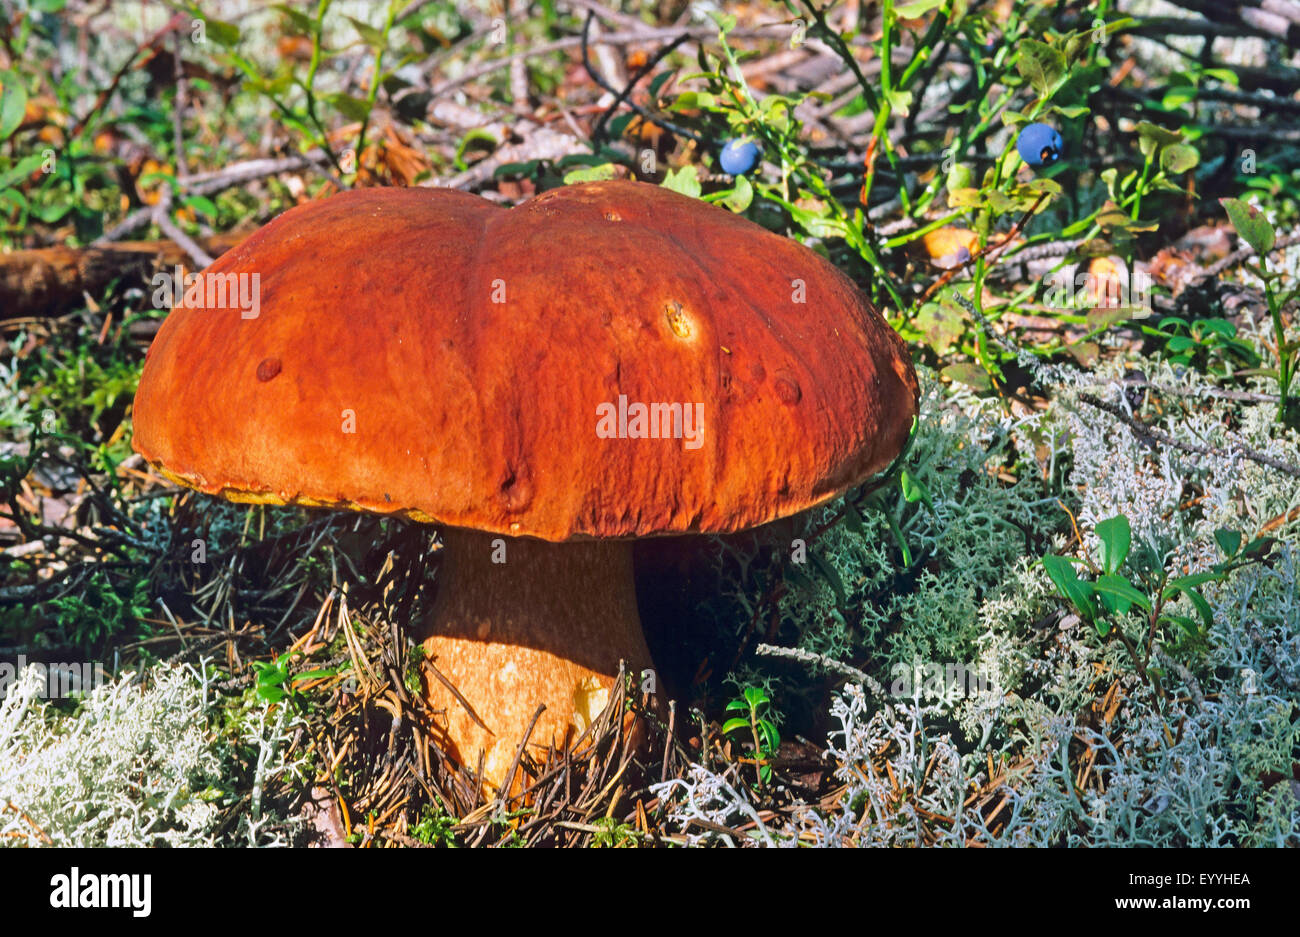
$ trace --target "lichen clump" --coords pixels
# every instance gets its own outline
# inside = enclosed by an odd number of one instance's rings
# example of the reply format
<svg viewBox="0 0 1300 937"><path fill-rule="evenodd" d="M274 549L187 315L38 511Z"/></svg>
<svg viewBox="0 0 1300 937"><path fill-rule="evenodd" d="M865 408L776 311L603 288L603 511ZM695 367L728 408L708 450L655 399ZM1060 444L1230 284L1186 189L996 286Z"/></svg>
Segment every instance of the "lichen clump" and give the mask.
<svg viewBox="0 0 1300 937"><path fill-rule="evenodd" d="M1278 430L1269 407L1246 408L1202 394L1209 384L1191 372L1142 361L1150 380L1196 404L1143 418L1176 438L1220 449L1226 456L1151 449L1113 417L1078 400L1082 390L1132 410L1143 399L1118 383L1124 373L1116 363L1064 382L1048 410L1014 414L996 402L940 387L927 375L921 425L906 468L929 491L933 509L895 497L886 505L916 560L905 565L885 512L863 515L864 531L837 524L815 545L844 586L839 596L825 575L803 579L780 600L781 629L802 648L868 671L872 682L852 682L833 695L827 748L841 792L834 805L809 804L786 819L759 821L755 789L730 768L697 766L689 776L656 787L689 842L717 839L689 819L748 829L748 843L774 845L997 845L1300 846L1300 659L1300 555L1287 540L1300 492L1293 479L1239 455L1243 445L1293 464L1300 463L1296 434ZM1216 529L1282 534L1269 562L1240 569L1204 589L1214 623L1195 639L1162 633L1153 662L1165 691L1158 700L1118 640L1108 640L1068 608L1037 561L1044 553L1076 551L1075 524L1095 557L1097 522L1122 512L1132 521L1134 543L1180 575L1206 570L1216 558ZM934 661L955 663L985 678L975 690L890 677L918 673ZM789 700L801 687L767 676L766 690ZM1137 608L1118 625L1137 639L1147 627Z"/></svg>

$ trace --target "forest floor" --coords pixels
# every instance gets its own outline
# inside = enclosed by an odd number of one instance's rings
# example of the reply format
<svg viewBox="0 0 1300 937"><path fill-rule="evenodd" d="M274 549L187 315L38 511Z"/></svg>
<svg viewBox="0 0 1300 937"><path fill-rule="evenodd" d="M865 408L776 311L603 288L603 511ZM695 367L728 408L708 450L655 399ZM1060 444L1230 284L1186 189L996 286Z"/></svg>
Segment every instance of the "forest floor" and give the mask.
<svg viewBox="0 0 1300 937"><path fill-rule="evenodd" d="M202 9L40 0L0 26L0 691L0 842L17 845L1023 845L1300 846L1300 410L1294 376L1300 361L1300 3L921 1L907 3L455 2L205 3ZM560 184L634 178L716 204L813 247L858 283L911 348L922 385L922 412L907 455L888 473L799 519L807 563L773 533L690 541L686 566L669 566L651 543L637 553L644 626L673 710L643 714L651 742L629 749L619 727L637 692L613 699L577 756L520 759L521 791L502 799L430 742L414 637L438 579L437 531L393 518L230 503L175 487L132 450L132 402L146 351L166 314L156 275L201 267L287 208L358 186L444 186L512 205Z"/></svg>

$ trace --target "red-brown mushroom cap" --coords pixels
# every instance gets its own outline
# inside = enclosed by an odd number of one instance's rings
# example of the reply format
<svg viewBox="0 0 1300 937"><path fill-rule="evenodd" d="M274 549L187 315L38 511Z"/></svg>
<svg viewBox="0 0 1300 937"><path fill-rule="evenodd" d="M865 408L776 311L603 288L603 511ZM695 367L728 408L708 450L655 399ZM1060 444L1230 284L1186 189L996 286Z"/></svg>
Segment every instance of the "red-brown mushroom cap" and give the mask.
<svg viewBox="0 0 1300 937"><path fill-rule="evenodd" d="M599 182L553 190L509 211L472 195L441 189L365 189L291 209L219 259L206 275L257 275L257 316L249 319L236 302L173 310L150 349L134 407L136 449L187 486L238 500L357 508L503 534L552 540L740 530L809 508L887 466L904 444L917 409L917 381L903 343L847 278L813 251L718 208L645 183ZM702 406L702 438L606 438L597 432L599 417L617 410L624 404Z"/></svg>

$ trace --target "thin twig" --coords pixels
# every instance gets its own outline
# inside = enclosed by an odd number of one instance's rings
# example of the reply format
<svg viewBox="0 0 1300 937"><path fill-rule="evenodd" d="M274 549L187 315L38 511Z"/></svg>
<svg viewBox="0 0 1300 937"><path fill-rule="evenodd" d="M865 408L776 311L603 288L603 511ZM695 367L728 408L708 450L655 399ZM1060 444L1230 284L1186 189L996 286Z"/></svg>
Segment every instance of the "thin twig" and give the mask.
<svg viewBox="0 0 1300 937"><path fill-rule="evenodd" d="M617 94L613 102L605 109L592 132L592 140L598 144L605 137L605 128L610 118L620 105L626 102L633 89L642 80L665 58L691 37L684 34L664 46L646 61L628 81L624 89ZM586 48L584 43L584 65L590 66L585 56ZM594 71L588 67L588 73L595 77Z"/></svg>
<svg viewBox="0 0 1300 937"><path fill-rule="evenodd" d="M606 91L616 95L616 99L631 88L635 80L622 92L610 85L593 65L590 58L589 45L590 28L594 18L594 13L589 12L580 37L583 63L585 69L594 82ZM655 124L678 136L685 137L702 144L705 140L702 136L684 127L653 114L631 101L625 101L627 105L644 120ZM686 32L683 38L679 37L671 48L692 37ZM598 39L603 43L609 41L607 36L602 36Z"/></svg>
<svg viewBox="0 0 1300 937"><path fill-rule="evenodd" d="M1118 406L1101 400L1091 394L1081 393L1077 398L1082 402L1113 416L1129 427L1141 439L1158 442L1193 454L1206 455L1222 458L1231 458L1232 452L1205 445L1184 442L1162 431L1142 423L1131 416ZM1277 470L1300 480L1300 468L1238 443L1233 448L1250 460Z"/></svg>
<svg viewBox="0 0 1300 937"><path fill-rule="evenodd" d="M919 302L923 303L950 282L967 267L982 258L991 264L996 263L999 255L1019 233L1048 196L1044 192L999 241L993 244L989 244L960 264L946 271L925 290Z"/></svg>
<svg viewBox="0 0 1300 937"><path fill-rule="evenodd" d="M1216 276L1257 254L1253 247L1245 246L1231 253L1208 267L1201 273L1190 281L1192 285ZM1300 243L1300 233L1289 236L1278 238L1268 253L1272 253Z"/></svg>
<svg viewBox="0 0 1300 937"><path fill-rule="evenodd" d="M170 218L171 199L170 190L164 190L158 201L152 208L152 220L162 232L186 252L200 268L210 266L215 259L177 226Z"/></svg>
<svg viewBox="0 0 1300 937"><path fill-rule="evenodd" d="M868 673L844 663L808 650L776 646L764 643L756 646L755 650L757 654L788 659L807 664L817 664L844 677L864 684L872 693L881 698L887 698L888 694L883 685Z"/></svg>
<svg viewBox="0 0 1300 937"><path fill-rule="evenodd" d="M241 184L285 172L320 166L326 159L322 151L316 150L304 155L277 159L256 159L234 164L216 172L193 174L183 181L178 180L178 189L182 194L209 196ZM125 218L95 241L92 245L99 245L123 239L154 220L155 206L145 206L128 214Z"/></svg>
<svg viewBox="0 0 1300 937"><path fill-rule="evenodd" d="M1184 389L1139 379L1125 379L1117 382L1122 387L1148 388L1167 395L1185 397L1205 397L1223 399L1247 403L1276 404L1280 399L1278 395L1272 394L1229 390L1213 387Z"/></svg>

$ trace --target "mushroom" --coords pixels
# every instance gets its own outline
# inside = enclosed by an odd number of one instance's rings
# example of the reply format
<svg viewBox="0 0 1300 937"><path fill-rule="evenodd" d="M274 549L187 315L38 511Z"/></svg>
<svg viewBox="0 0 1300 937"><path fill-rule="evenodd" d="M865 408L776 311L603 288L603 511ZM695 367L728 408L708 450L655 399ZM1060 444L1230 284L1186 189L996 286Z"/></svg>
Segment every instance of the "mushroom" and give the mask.
<svg viewBox="0 0 1300 937"><path fill-rule="evenodd" d="M917 411L918 385L906 347L851 281L815 252L723 210L653 185L611 180L552 189L511 210L461 192L430 188L356 190L291 209L218 259L203 277L261 283L255 304L214 303L212 289L167 317L148 353L134 408L135 448L172 481L234 501L371 511L441 525L445 553L426 637L426 693L441 716L442 740L467 767L483 759L487 782L501 785L540 703L547 708L530 735L532 744L567 745L607 702L622 660L632 674L651 667L633 588L632 538L744 530L819 505L884 468L901 452Z"/></svg>

